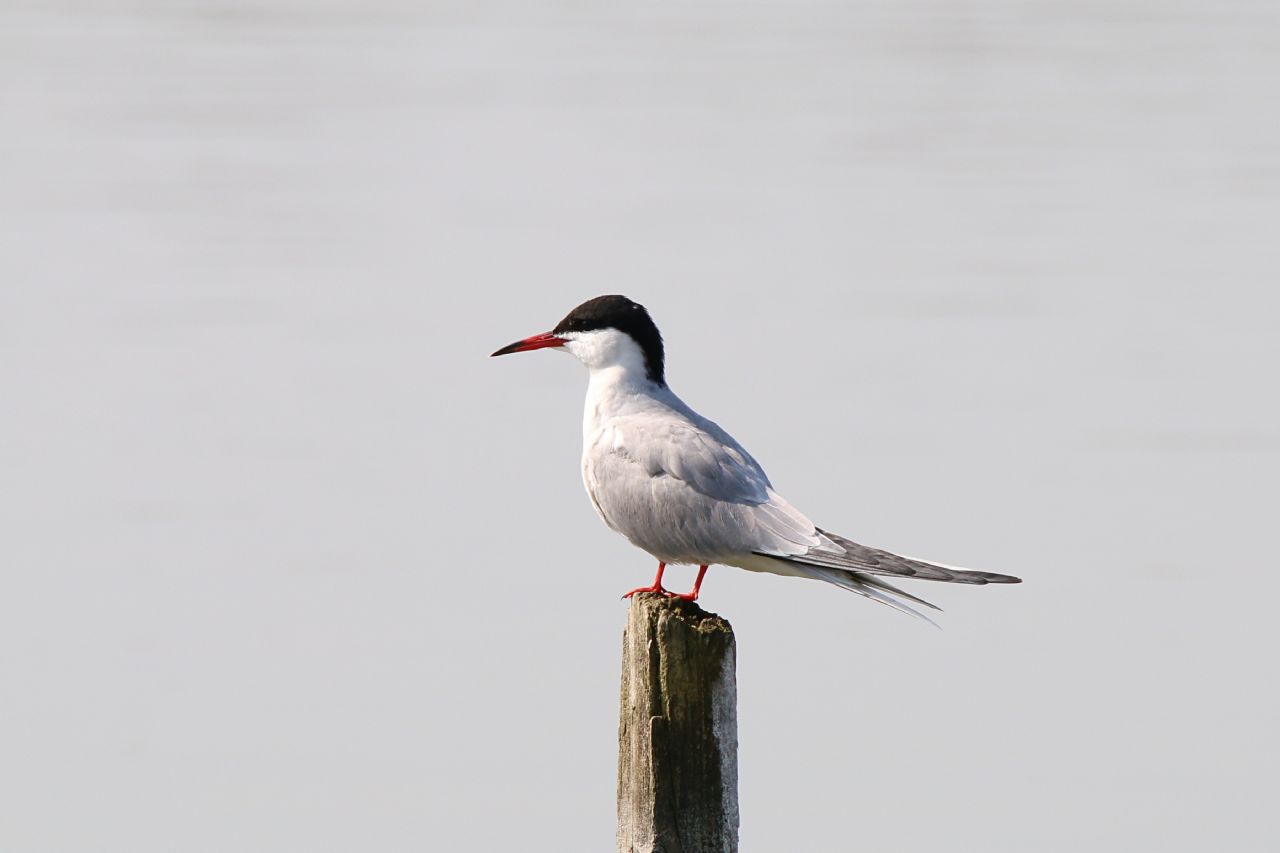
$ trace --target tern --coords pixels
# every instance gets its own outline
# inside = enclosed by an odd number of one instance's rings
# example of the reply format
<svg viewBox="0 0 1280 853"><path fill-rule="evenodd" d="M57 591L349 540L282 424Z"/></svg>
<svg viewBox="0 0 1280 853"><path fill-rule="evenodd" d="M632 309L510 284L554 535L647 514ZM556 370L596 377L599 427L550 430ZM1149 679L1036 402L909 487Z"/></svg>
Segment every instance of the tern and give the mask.
<svg viewBox="0 0 1280 853"><path fill-rule="evenodd" d="M654 583L625 594L649 592L696 601L709 565L720 564L748 570L824 581L930 622L907 601L937 610L936 606L889 583L883 578L929 580L963 584L1020 583L1020 578L921 561L863 545L818 527L776 492L760 464L726 431L685 404L666 384L663 338L645 307L621 295L605 295L576 306L551 331L519 340L494 352L492 356L554 348L575 356L590 371L583 423L582 475L589 499L603 522L659 562ZM663 571L671 564L697 565L699 570L691 593L676 595L662 587Z"/></svg>

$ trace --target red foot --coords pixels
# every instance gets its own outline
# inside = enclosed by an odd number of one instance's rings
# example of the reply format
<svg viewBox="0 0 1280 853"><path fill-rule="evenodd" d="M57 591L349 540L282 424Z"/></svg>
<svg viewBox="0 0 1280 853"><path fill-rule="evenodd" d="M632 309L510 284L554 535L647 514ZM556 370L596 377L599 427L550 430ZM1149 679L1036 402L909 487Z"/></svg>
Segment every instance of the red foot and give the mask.
<svg viewBox="0 0 1280 853"><path fill-rule="evenodd" d="M634 589L624 595L623 598L629 598L638 593L657 593L661 595L669 596L674 595L662 587L662 579L665 569L665 563L660 561L656 576L651 586Z"/></svg>
<svg viewBox="0 0 1280 853"><path fill-rule="evenodd" d="M701 565L692 592L681 594L673 593L662 587L661 582L665 567L665 563L660 563L656 578L651 586L634 589L624 594L623 598L629 598L639 593L654 593L691 602L696 602L698 598L701 584L707 571L708 565Z"/></svg>
<svg viewBox="0 0 1280 853"><path fill-rule="evenodd" d="M658 585L636 588L624 594L622 598L629 598L639 593L655 593L670 597L678 597L677 594L673 593Z"/></svg>
<svg viewBox="0 0 1280 853"><path fill-rule="evenodd" d="M687 594L681 594L674 597L693 602L697 601L701 585L708 568L708 565L701 565L693 588L691 592Z"/></svg>

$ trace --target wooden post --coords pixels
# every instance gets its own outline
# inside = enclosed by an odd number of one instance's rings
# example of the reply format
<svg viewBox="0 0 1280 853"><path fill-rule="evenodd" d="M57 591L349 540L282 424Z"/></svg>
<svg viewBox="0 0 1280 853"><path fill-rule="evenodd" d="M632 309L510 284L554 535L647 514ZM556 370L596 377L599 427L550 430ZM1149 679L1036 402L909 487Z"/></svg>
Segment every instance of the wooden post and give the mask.
<svg viewBox="0 0 1280 853"><path fill-rule="evenodd" d="M737 749L735 641L731 626L721 617L705 612L694 603L651 594L633 596L623 639L617 802L618 812L617 850L621 853L736 853L738 848Z"/></svg>

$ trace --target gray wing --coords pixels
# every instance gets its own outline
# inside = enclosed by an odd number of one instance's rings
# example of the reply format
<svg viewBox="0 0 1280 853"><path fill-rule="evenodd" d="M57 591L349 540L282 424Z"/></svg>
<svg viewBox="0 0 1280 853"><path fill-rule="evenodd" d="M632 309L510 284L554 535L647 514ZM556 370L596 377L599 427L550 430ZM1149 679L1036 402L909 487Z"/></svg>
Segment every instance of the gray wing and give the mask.
<svg viewBox="0 0 1280 853"><path fill-rule="evenodd" d="M594 504L605 522L643 549L668 562L719 562L728 555L761 552L795 556L822 543L814 525L775 493L760 465L727 434L714 435L701 425L675 418L625 417L612 419L598 434L584 456L584 479Z"/></svg>
<svg viewBox="0 0 1280 853"><path fill-rule="evenodd" d="M737 555L762 555L798 565L845 572L970 584L1019 583L1019 578L928 563L866 546L819 528L774 491L762 468L734 439L713 423L694 415L698 420L617 417L602 429L584 464L584 478L595 507L607 524L661 560L686 563L723 562ZM865 578L873 586L888 586Z"/></svg>

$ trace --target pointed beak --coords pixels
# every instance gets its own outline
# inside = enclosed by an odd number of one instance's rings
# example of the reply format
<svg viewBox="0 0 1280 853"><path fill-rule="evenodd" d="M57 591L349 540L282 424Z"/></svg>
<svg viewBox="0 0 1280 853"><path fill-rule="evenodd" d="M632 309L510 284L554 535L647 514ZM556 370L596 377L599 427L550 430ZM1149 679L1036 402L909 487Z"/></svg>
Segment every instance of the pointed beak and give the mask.
<svg viewBox="0 0 1280 853"><path fill-rule="evenodd" d="M512 343L492 353L490 357L551 347L562 347L567 343L566 339L549 332L532 336Z"/></svg>

